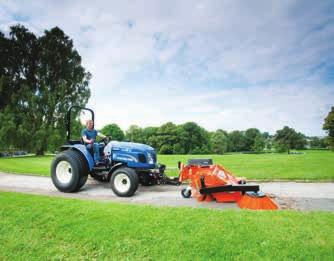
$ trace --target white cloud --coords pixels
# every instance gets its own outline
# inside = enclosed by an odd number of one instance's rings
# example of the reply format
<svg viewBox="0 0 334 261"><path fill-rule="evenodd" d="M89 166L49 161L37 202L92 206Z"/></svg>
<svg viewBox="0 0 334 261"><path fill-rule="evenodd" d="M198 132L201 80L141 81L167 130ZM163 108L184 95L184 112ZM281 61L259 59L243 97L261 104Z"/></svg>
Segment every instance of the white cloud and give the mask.
<svg viewBox="0 0 334 261"><path fill-rule="evenodd" d="M84 65L93 75L91 82L92 96L89 104L95 108L99 126L112 120L126 128L133 123L145 126L158 125L166 121L182 122L195 121L210 129L223 128L228 130L255 127L272 132L284 125L289 125L309 134L324 134L321 130L322 121L334 100L333 80L324 84L327 71L334 63L334 24L333 20L334 6L331 1L312 2L278 1L98 1L7 1L0 2L0 30L7 31L9 25L20 22L33 31L39 33L54 26L59 26L73 39L75 46L82 56ZM209 84L215 81L214 88ZM135 75L140 77L132 79Z"/></svg>
<svg viewBox="0 0 334 261"><path fill-rule="evenodd" d="M168 121L172 121L176 123L182 123L193 120L211 131L220 128L230 131L236 129L244 129L256 127L263 131L274 132L285 125L293 127L307 135L322 134L321 128L324 118L328 112L333 101L334 95L333 88L326 86L322 86L316 89L311 86L256 86L244 88L226 88L220 91L200 90L199 92L190 94L182 88L170 89L166 84L157 89L154 85L139 88L128 92L121 91L116 93L111 92L107 94L105 100L92 104L99 113L97 117L97 126L102 126L109 122L115 122L125 129L131 124L136 124L140 126L158 126Z"/></svg>

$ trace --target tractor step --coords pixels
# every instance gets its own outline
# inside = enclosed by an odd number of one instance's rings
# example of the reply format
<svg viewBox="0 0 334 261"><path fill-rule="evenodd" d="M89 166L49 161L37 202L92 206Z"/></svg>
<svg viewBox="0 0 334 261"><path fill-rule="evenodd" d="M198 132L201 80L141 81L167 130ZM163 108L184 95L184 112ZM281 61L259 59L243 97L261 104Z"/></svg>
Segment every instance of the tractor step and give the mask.
<svg viewBox="0 0 334 261"><path fill-rule="evenodd" d="M92 172L100 172L98 173L105 171L107 171L107 169L105 165L101 166L102 165L98 166L94 166L94 169L93 167Z"/></svg>

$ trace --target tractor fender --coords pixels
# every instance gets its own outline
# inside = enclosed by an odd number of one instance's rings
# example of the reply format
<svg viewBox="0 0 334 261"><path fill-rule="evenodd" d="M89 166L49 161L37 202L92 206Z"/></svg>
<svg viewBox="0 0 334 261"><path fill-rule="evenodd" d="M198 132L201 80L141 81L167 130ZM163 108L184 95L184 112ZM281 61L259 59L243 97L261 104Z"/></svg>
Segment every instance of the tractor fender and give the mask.
<svg viewBox="0 0 334 261"><path fill-rule="evenodd" d="M108 172L107 180L109 181L114 171L121 167L125 167L128 166L124 163L120 162L116 164L111 167Z"/></svg>
<svg viewBox="0 0 334 261"><path fill-rule="evenodd" d="M63 151L68 150L70 149L79 151L84 157L86 159L90 172L93 169L94 165L93 157L92 156L85 146L85 145L80 144L77 144L73 145L64 145L60 147L60 150Z"/></svg>

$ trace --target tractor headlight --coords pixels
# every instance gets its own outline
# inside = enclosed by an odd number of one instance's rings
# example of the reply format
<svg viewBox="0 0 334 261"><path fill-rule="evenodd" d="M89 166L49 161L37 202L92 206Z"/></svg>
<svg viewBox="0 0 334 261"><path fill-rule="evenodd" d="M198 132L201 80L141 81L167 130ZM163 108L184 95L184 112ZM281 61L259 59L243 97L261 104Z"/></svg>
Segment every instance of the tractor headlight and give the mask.
<svg viewBox="0 0 334 261"><path fill-rule="evenodd" d="M151 153L147 153L147 160L149 164L154 164L154 159Z"/></svg>

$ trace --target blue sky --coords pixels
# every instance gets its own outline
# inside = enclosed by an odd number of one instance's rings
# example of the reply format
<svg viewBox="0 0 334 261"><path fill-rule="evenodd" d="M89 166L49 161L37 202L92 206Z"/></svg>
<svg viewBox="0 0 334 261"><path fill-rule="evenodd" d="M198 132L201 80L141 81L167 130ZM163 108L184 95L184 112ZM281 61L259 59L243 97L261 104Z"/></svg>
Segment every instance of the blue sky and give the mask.
<svg viewBox="0 0 334 261"><path fill-rule="evenodd" d="M229 131L254 127L273 133L286 124L308 135L325 135L321 129L324 119L334 102L334 1L137 1L14 1L0 0L0 30L7 33L10 25L21 23L37 34L42 34L43 30L59 25L73 40L76 48L82 56L84 65L93 75L90 85L93 94L88 104L96 111L98 128L109 122L115 122L126 130L131 123L143 126L157 126L168 121L179 123L193 121L210 130L221 128Z"/></svg>

